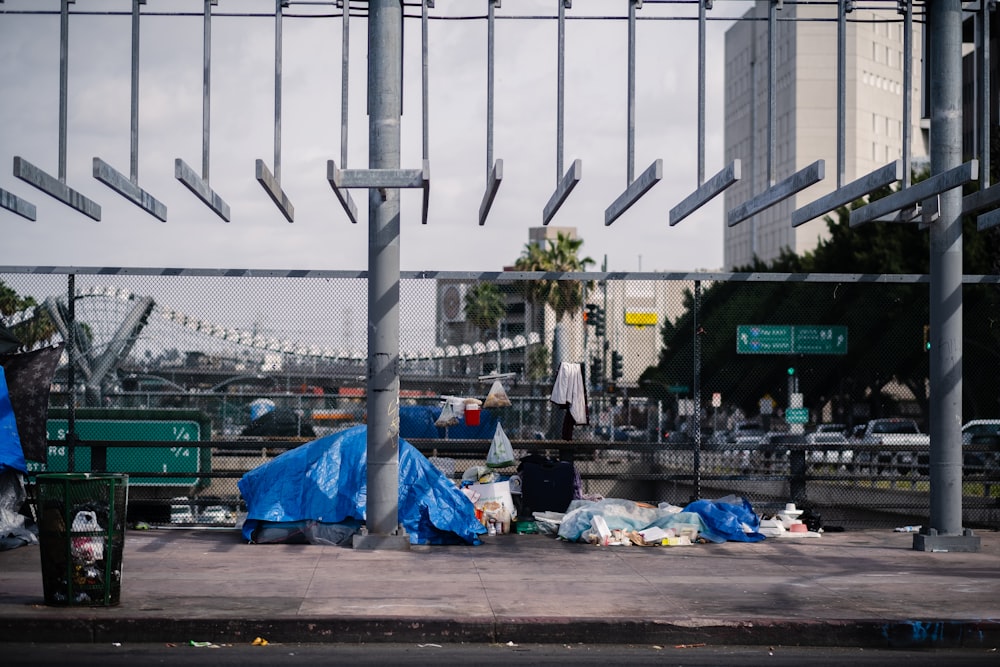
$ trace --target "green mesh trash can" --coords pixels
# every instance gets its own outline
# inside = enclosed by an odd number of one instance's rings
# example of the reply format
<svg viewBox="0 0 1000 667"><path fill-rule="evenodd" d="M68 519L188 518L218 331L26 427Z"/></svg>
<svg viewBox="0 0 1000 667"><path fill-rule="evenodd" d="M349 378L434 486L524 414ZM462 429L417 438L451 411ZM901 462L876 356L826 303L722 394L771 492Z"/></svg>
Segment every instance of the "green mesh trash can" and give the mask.
<svg viewBox="0 0 1000 667"><path fill-rule="evenodd" d="M123 474L69 473L50 473L36 475L39 539L45 604L63 606L116 606L120 600L127 501L128 476Z"/></svg>

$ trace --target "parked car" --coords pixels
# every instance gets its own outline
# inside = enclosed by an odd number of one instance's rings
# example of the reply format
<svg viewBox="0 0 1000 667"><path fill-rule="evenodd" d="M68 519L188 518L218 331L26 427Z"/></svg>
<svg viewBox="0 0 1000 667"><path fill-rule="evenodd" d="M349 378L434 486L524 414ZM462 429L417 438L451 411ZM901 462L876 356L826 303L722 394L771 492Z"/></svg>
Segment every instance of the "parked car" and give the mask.
<svg viewBox="0 0 1000 667"><path fill-rule="evenodd" d="M734 443L738 442L742 438L751 438L757 441L766 434L761 424L754 422L738 422L729 432L729 442Z"/></svg>
<svg viewBox="0 0 1000 667"><path fill-rule="evenodd" d="M917 463L918 454L926 454L929 448L930 440L929 435L922 433L914 419L896 417L875 419L866 423L858 444L869 446L889 445L893 448L885 450L869 449L858 452L855 456L856 463L873 469L878 475L887 470L903 475L908 474ZM914 451L899 450L899 447L914 446Z"/></svg>
<svg viewBox="0 0 1000 667"><path fill-rule="evenodd" d="M963 451L963 470L965 474L970 475L989 473L995 474L1000 466L1000 419L971 420L962 426L961 439ZM918 472L922 475L929 475L929 452L918 454Z"/></svg>
<svg viewBox="0 0 1000 667"><path fill-rule="evenodd" d="M817 431L806 435L806 443L817 448L808 451L808 459L810 463L852 467L854 454L850 446L850 442L842 430L834 430L826 431L817 429Z"/></svg>
<svg viewBox="0 0 1000 667"><path fill-rule="evenodd" d="M981 419L967 422L962 428L963 464L964 470L968 474L996 473L1000 465L1000 419Z"/></svg>
<svg viewBox="0 0 1000 667"><path fill-rule="evenodd" d="M773 468L775 464L788 460L790 451L788 446L805 444L806 440L804 434L785 432L768 432L761 437L757 445L759 456L764 468L768 469Z"/></svg>

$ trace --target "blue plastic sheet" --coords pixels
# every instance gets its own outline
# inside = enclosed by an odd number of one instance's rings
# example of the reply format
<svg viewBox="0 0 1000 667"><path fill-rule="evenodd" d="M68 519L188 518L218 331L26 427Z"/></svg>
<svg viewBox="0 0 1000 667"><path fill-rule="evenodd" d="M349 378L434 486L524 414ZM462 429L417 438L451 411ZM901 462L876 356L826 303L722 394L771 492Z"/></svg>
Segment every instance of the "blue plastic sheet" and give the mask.
<svg viewBox="0 0 1000 667"><path fill-rule="evenodd" d="M22 473L27 473L26 463L9 394L4 368L0 365L0 473L7 467Z"/></svg>
<svg viewBox="0 0 1000 667"><path fill-rule="evenodd" d="M700 535L715 543L730 541L755 542L764 540L765 536L759 532L760 518L754 511L749 501L740 497L731 497L719 500L697 500L683 508L683 512L697 513L702 519L704 527ZM745 532L744 527L745 524L752 532Z"/></svg>
<svg viewBox="0 0 1000 667"><path fill-rule="evenodd" d="M243 536L249 541L255 529L264 522L290 522L313 521L331 524L364 519L366 506L367 426L358 426L305 444L287 452L245 474L237 485L247 505L248 515L243 527ZM476 519L474 506L464 494L414 447L400 437L399 444L399 496L398 519L408 534L411 544L480 544L478 537L486 532L486 528Z"/></svg>

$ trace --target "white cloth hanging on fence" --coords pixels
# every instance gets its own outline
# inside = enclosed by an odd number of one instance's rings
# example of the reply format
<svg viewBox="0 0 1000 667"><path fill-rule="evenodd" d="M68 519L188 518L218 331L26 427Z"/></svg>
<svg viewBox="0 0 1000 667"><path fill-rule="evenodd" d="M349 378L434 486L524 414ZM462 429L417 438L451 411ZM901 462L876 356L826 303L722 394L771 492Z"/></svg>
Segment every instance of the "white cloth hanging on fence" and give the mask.
<svg viewBox="0 0 1000 667"><path fill-rule="evenodd" d="M575 423L579 425L588 423L585 388L581 364L570 362L561 362L552 390L550 401L555 404L568 407L570 415Z"/></svg>

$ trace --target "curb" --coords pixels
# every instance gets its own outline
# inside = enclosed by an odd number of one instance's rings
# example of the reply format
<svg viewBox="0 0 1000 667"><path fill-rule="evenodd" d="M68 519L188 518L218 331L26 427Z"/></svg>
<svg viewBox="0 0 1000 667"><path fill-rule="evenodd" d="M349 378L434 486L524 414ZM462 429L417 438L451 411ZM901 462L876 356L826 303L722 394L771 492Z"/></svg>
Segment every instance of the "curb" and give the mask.
<svg viewBox="0 0 1000 667"><path fill-rule="evenodd" d="M884 648L933 648L1000 649L1000 621L982 620L954 621L916 620L856 621L852 620L794 621L768 619L700 625L684 622L660 620L610 620L587 618L522 618L497 621L489 617L433 620L413 618L341 618L247 619L231 620L164 617L148 617L140 619L67 618L63 619L0 619L0 641L45 643L57 638L66 643L185 643L189 641L211 641L217 643L250 643L256 636L283 643L429 643L646 644L665 645L698 644L755 646L790 646Z"/></svg>

